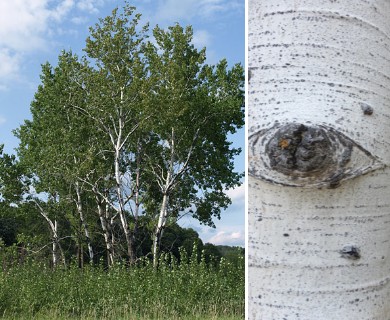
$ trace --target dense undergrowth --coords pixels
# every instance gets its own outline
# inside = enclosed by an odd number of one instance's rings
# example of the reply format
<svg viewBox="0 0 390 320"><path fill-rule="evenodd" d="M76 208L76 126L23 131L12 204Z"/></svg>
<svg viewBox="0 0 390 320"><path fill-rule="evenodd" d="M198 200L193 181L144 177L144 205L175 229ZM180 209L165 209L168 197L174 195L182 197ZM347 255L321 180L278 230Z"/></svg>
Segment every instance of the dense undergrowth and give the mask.
<svg viewBox="0 0 390 320"><path fill-rule="evenodd" d="M137 266L129 267L118 265L107 271L101 266L87 266L81 269L76 266L53 270L42 264L34 262L0 270L0 318L5 319L195 319L242 319L244 315L244 260L240 261L236 264L223 260L217 265L207 264L203 258L196 257L188 258L183 251L180 264L169 255L161 257L158 270L147 260L139 262Z"/></svg>

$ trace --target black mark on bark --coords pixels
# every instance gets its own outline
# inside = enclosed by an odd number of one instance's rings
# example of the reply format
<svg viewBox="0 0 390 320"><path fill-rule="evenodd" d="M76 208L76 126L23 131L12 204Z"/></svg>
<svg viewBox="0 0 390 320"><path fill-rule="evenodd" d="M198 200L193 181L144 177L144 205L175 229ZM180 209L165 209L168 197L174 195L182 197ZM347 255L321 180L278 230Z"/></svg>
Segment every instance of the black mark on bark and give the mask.
<svg viewBox="0 0 390 320"><path fill-rule="evenodd" d="M342 250L340 250L341 256L348 259L355 260L360 259L361 255L360 253L360 249L356 246L352 245L346 245L348 246L344 246Z"/></svg>
<svg viewBox="0 0 390 320"><path fill-rule="evenodd" d="M373 109L372 107L365 103L360 103L361 109L362 109L364 114L367 115L372 115L374 110Z"/></svg>

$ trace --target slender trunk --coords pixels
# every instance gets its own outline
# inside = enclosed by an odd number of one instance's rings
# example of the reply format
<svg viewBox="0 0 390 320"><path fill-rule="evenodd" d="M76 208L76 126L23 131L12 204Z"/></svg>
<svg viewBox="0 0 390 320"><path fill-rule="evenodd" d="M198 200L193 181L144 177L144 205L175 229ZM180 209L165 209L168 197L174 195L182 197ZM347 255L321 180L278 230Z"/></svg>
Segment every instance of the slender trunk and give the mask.
<svg viewBox="0 0 390 320"><path fill-rule="evenodd" d="M56 268L62 260L62 262L65 268L66 266L65 256L62 248L63 247L61 247L58 235L58 227L57 220L54 220L54 222L49 219L47 215L41 212L41 215L43 215L49 224L51 230L52 236L52 251L53 267Z"/></svg>
<svg viewBox="0 0 390 320"><path fill-rule="evenodd" d="M170 157L168 166L167 171L167 175L165 179L165 186L163 186L161 191L163 196L160 210L159 217L155 232L153 247L153 256L154 266L157 267L159 255L159 250L164 227L165 228L168 215L168 207L169 193L172 186L172 182L174 179L174 172L175 152L176 154L175 145L176 147L175 140L175 132L174 128L171 128L171 138L169 142L170 148Z"/></svg>
<svg viewBox="0 0 390 320"><path fill-rule="evenodd" d="M158 222L156 227L154 236L153 241L153 261L154 267L158 267L158 259L159 259L161 239L163 234L163 230L166 225L167 212L168 198L169 200L168 195L164 192L161 205Z"/></svg>
<svg viewBox="0 0 390 320"><path fill-rule="evenodd" d="M124 126L122 116L123 118L122 106L119 110L118 127L117 138L115 148L114 161L114 165L116 186L116 190L118 205L118 212L121 223L125 236L127 247L127 254L130 265L135 261L135 257L133 247L132 235L130 230L125 212L123 195L121 174L120 167L120 156L122 147L122 134L123 134L122 130ZM121 90L121 103L123 100L123 90Z"/></svg>
<svg viewBox="0 0 390 320"><path fill-rule="evenodd" d="M53 237L55 244L56 242L56 247L57 247L60 254L61 259L64 267L66 267L66 261L64 252L60 243L60 240L58 236L58 227L57 220L54 220L54 228Z"/></svg>
<svg viewBox="0 0 390 320"><path fill-rule="evenodd" d="M107 261L108 267L110 267L114 264L115 260L114 255L114 247L112 241L112 232L111 223L107 222L109 221L108 212L108 206L105 206L97 194L95 192L95 197L97 205L98 213L104 237L105 244L107 253Z"/></svg>
<svg viewBox="0 0 390 320"><path fill-rule="evenodd" d="M112 237L111 236L111 229L104 215L99 214L99 217L104 236L105 243L107 252L107 263L110 268L114 263L115 262L114 257L114 250L113 245L111 241Z"/></svg>
<svg viewBox="0 0 390 320"><path fill-rule="evenodd" d="M61 258L65 268L66 267L66 263L65 256L59 241L58 232L58 227L57 220L52 221L37 201L34 200L34 201L38 208L40 213L48 223L52 237L52 252L53 266L54 268L58 266L61 256Z"/></svg>
<svg viewBox="0 0 390 320"><path fill-rule="evenodd" d="M390 314L390 245L390 188L389 184L390 134L390 49L390 2L386 0L357 1L291 0L257 1L251 0L249 10L249 47L248 58L251 75L249 86L249 152L248 283L249 319L329 320L333 319L386 320Z"/></svg>
<svg viewBox="0 0 390 320"><path fill-rule="evenodd" d="M119 217L121 222L122 228L124 232L127 246L127 254L130 265L135 261L133 250L133 246L132 237L129 227L126 215L124 208L124 204L122 190L122 185L120 173L119 162L119 149L117 149L115 155L115 172L116 186L117 198L119 204L118 211Z"/></svg>
<svg viewBox="0 0 390 320"><path fill-rule="evenodd" d="M52 233L53 237L52 242L52 254L53 268L56 268L58 265L59 260L58 245L58 241L56 236L57 234L57 221L55 220L53 225L52 228Z"/></svg>
<svg viewBox="0 0 390 320"><path fill-rule="evenodd" d="M81 223L87 243L90 262L91 263L93 263L94 255L90 237L89 235L88 226L84 218L82 203L80 191L78 182L76 182L76 186L75 186L77 198L76 203L77 210L79 214L80 223Z"/></svg>
<svg viewBox="0 0 390 320"><path fill-rule="evenodd" d="M142 149L140 141L140 139L138 139L137 144L136 166L136 177L135 182L134 203L135 206L134 211L134 221L133 238L137 240L138 232L138 221L139 217L140 201L140 184L141 162L141 155Z"/></svg>
<svg viewBox="0 0 390 320"><path fill-rule="evenodd" d="M110 238L109 239L112 252L113 262L115 258L115 251L116 241L115 236L113 230L114 222L117 216L117 214L113 215L110 214L110 207L108 203L106 203L106 207L105 211L106 215L105 218L108 223L109 220L109 223L107 224L110 236Z"/></svg>

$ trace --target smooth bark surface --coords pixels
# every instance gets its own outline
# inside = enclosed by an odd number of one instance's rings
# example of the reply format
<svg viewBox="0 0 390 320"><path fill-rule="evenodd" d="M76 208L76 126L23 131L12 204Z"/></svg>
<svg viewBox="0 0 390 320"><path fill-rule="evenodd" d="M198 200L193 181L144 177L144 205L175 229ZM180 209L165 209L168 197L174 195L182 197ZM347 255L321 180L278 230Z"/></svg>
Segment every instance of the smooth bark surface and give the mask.
<svg viewBox="0 0 390 320"><path fill-rule="evenodd" d="M94 254L89 233L88 226L84 217L83 205L82 202L80 189L79 184L77 181L75 184L75 189L77 197L76 204L77 210L79 214L79 217L82 228L83 229L88 248L89 259L91 264L93 264L94 258Z"/></svg>
<svg viewBox="0 0 390 320"><path fill-rule="evenodd" d="M389 183L390 135L390 2L386 0L359 1L313 0L249 0L249 7L249 189L249 269L249 319L329 320L333 319L386 320L390 318L390 187Z"/></svg>

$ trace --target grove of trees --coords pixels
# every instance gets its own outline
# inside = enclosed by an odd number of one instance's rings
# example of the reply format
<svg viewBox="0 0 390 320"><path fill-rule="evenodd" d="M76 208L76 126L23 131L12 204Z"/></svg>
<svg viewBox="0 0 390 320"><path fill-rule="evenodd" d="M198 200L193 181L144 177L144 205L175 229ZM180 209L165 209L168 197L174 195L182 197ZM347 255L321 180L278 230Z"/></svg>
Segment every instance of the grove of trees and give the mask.
<svg viewBox="0 0 390 320"><path fill-rule="evenodd" d="M20 140L17 156L0 153L0 216L2 241L8 245L16 242L27 252L42 256L56 266L77 258L80 265L86 262L94 263L103 258L108 268L120 260L132 265L140 257L148 256L157 264L161 251L168 251L180 244L192 248L193 243L183 244L190 239L196 240L197 236L180 228L176 222L184 215L191 215L202 223L213 227L213 219L219 219L221 212L232 202L224 191L241 185L242 173L235 172L233 158L242 151L231 146L228 136L244 125L244 71L240 63L230 67L225 59L214 65L206 64L206 49L197 50L192 43L193 31L191 27L184 28L177 24L165 29L157 26L151 30L148 25L141 25L140 16L133 7L126 4L122 10L116 9L108 16L91 28L82 58L68 50L60 52L57 65L42 64L41 81L31 105L32 118L15 130L15 134Z"/></svg>
<svg viewBox="0 0 390 320"><path fill-rule="evenodd" d="M389 160L390 156L389 130L390 104L390 2L386 0L348 1L326 0L279 0L271 1L249 0L248 64L251 72L248 101L249 129L248 252L248 319L262 319L317 320L344 319L379 320L390 319L390 214Z"/></svg>

